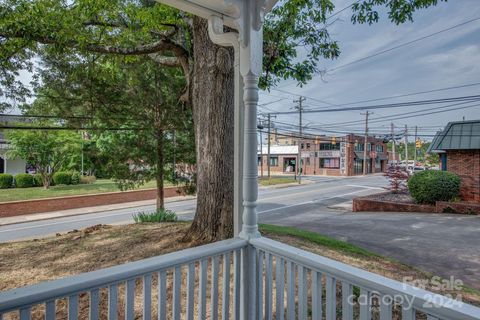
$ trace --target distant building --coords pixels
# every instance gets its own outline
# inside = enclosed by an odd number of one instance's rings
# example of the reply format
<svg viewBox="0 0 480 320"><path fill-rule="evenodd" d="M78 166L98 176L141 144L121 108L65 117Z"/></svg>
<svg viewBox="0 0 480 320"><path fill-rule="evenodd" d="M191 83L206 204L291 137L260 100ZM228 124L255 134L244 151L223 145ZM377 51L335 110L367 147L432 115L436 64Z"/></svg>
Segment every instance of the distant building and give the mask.
<svg viewBox="0 0 480 320"><path fill-rule="evenodd" d="M6 140L2 132L0 132L0 173L8 173L14 175L21 173L25 173L27 164L25 160L17 158L15 159L7 159L6 154L9 148L9 144Z"/></svg>
<svg viewBox="0 0 480 320"><path fill-rule="evenodd" d="M427 151L427 153L438 153L440 157L440 166L441 170L453 172L460 176L461 180L461 196L463 200L468 201L480 202L480 120L466 121L452 122L448 123L444 130L437 133Z"/></svg>
<svg viewBox="0 0 480 320"><path fill-rule="evenodd" d="M363 173L364 155L364 137L351 134L341 137L336 137L320 136L315 139L303 139L300 145L301 153L301 170L304 175L316 175L349 176L358 175ZM298 145L272 145L270 151L270 164L272 173L294 173L297 168ZM387 165L388 158L387 147L383 140L377 139L373 137L368 137L367 144L367 155L366 159L367 173L374 173L385 172ZM261 171L262 161L264 173L267 172L267 146L263 146L262 152L258 151L258 167ZM286 139L295 140L299 139L287 137Z"/></svg>

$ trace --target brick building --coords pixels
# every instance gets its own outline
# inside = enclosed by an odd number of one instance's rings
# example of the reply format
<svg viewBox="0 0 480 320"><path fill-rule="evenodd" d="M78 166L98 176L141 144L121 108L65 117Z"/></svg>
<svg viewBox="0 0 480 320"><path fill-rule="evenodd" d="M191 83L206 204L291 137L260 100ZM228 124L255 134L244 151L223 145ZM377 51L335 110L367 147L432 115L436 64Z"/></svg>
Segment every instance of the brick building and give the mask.
<svg viewBox="0 0 480 320"><path fill-rule="evenodd" d="M349 176L358 175L363 173L364 143L364 137L351 134L343 137L333 137L321 136L314 139L303 139L300 144L301 152L301 170L304 175L316 175ZM299 154L298 149L299 145L272 145L270 152L271 173L293 173L296 169L297 158ZM381 140L374 137L368 137L367 144L367 154L366 161L368 173L377 173L386 171L388 156L386 144ZM260 172L263 163L263 167L264 173L267 172L267 146L263 146L262 152L258 151L258 167Z"/></svg>
<svg viewBox="0 0 480 320"><path fill-rule="evenodd" d="M436 134L427 152L439 153L440 158L440 166L441 170L453 172L460 176L461 180L461 198L466 201L480 202L480 120L468 121L452 122L448 123L444 130Z"/></svg>

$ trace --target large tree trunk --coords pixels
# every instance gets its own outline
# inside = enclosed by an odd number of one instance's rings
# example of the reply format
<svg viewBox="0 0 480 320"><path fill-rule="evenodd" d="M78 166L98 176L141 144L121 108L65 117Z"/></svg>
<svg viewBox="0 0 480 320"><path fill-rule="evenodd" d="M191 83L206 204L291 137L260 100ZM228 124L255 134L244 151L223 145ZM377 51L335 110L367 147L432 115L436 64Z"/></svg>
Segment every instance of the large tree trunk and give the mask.
<svg viewBox="0 0 480 320"><path fill-rule="evenodd" d="M194 219L186 238L203 242L220 240L233 237L233 187L234 123L234 71L233 67L234 57L233 50L215 45L209 39L206 20L194 16L193 21L193 30L194 60L192 96L193 114L195 133L197 168L197 207Z"/></svg>
<svg viewBox="0 0 480 320"><path fill-rule="evenodd" d="M164 134L163 130L157 130L156 136L157 144L156 148L157 156L157 167L156 182L157 186L156 207L157 211L164 208Z"/></svg>

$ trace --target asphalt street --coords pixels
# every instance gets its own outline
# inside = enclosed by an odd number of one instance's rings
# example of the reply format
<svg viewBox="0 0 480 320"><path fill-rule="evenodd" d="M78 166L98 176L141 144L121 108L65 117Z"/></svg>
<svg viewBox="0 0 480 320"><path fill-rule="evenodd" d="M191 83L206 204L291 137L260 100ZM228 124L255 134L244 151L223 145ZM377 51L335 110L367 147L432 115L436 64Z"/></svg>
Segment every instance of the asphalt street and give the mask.
<svg viewBox="0 0 480 320"><path fill-rule="evenodd" d="M314 177L310 178L314 183L291 187L263 189L259 191L259 204L258 209L260 222L296 227L316 232L349 242L374 252L447 278L452 276L470 286L480 289L480 216L441 214L399 213L353 213L348 210L346 205L353 197L381 192L386 180L381 176L341 178ZM42 237L75 229L79 229L98 224L123 224L132 222L132 213L153 210L153 206L138 207L11 225L0 226L0 242ZM195 208L195 200L167 203L167 208L175 211L181 219L192 219Z"/></svg>
<svg viewBox="0 0 480 320"><path fill-rule="evenodd" d="M259 199L258 210L260 215L268 213L287 211L291 213L303 210L305 205L313 205L320 208L347 201L358 195L366 195L373 192L378 192L382 190L378 185L379 182L384 183L384 178L379 176L364 178L333 178L317 177L311 178L314 183L290 187L262 189L259 192ZM2 226L0 226L0 242L36 238L83 228L97 224L124 224L133 222L132 215L139 212L147 212L155 210L153 205L107 211L67 217ZM196 200L185 200L166 204L166 208L175 211L180 219L191 220L195 210Z"/></svg>

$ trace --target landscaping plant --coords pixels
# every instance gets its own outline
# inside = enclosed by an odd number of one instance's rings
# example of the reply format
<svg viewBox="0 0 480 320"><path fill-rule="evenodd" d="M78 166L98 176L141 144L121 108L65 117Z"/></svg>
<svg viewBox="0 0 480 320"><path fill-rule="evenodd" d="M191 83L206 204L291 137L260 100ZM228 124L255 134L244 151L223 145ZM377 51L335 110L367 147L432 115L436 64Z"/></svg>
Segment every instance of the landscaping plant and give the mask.
<svg viewBox="0 0 480 320"><path fill-rule="evenodd" d="M0 174L0 189L4 189L11 188L13 185L13 177L11 174L7 174L3 173L4 174Z"/></svg>
<svg viewBox="0 0 480 320"><path fill-rule="evenodd" d="M135 223L141 223L164 222L173 222L177 221L177 217L176 213L170 210L162 209L158 209L157 211L146 213L147 212L142 212L133 215L133 220L134 218Z"/></svg>
<svg viewBox="0 0 480 320"><path fill-rule="evenodd" d="M15 186L18 188L27 188L34 187L35 185L35 181L33 175L25 173L21 173L23 174L17 174L15 177Z"/></svg>
<svg viewBox="0 0 480 320"><path fill-rule="evenodd" d="M55 185L70 185L71 183L71 174L68 172L56 172L53 176L53 180Z"/></svg>
<svg viewBox="0 0 480 320"><path fill-rule="evenodd" d="M409 178L409 174L407 170L397 165L393 166L390 166L387 170L385 174L384 174L388 180L389 184L388 189L393 193L397 193L405 191L407 191L407 182Z"/></svg>
<svg viewBox="0 0 480 320"><path fill-rule="evenodd" d="M408 188L411 195L417 203L430 204L435 204L436 201L449 201L453 200L459 196L461 180L459 176L451 172L443 171L430 170L428 171L423 171L415 174L408 182Z"/></svg>
<svg viewBox="0 0 480 320"><path fill-rule="evenodd" d="M81 176L81 175L78 171L74 171L71 175L71 183L72 185L76 185L80 184Z"/></svg>

